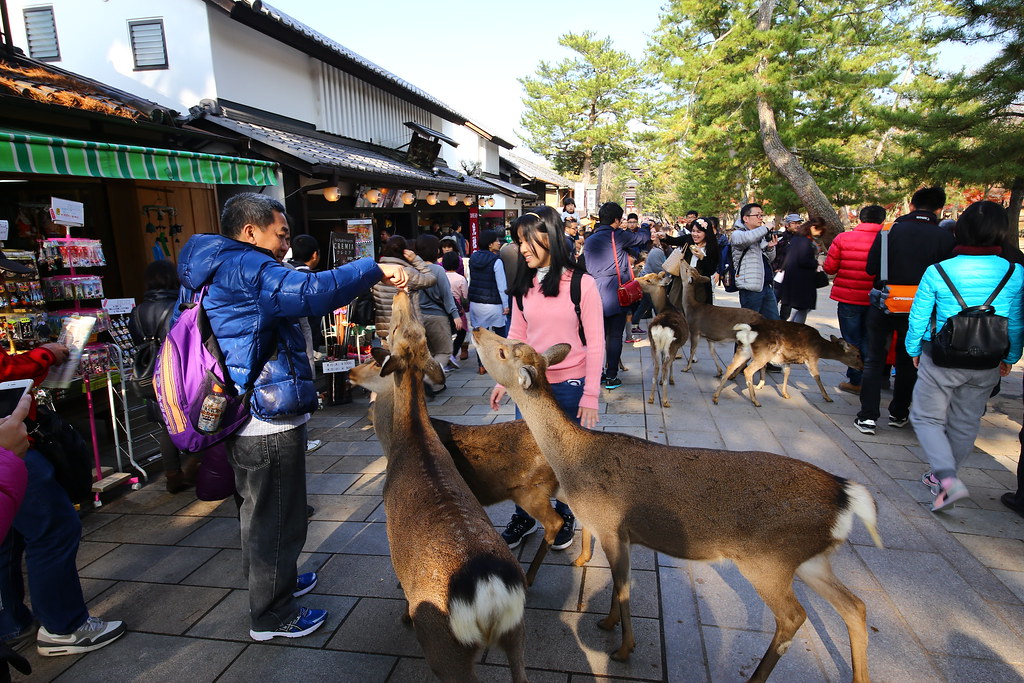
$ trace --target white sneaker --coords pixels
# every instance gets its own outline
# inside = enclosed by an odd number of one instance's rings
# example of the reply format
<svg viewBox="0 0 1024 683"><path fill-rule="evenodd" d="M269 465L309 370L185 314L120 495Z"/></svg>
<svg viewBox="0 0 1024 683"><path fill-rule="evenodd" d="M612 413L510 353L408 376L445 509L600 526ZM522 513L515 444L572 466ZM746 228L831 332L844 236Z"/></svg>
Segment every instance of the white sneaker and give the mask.
<svg viewBox="0 0 1024 683"><path fill-rule="evenodd" d="M323 444L322 440L317 440L307 440L306 445L306 455L313 452L320 448Z"/></svg>
<svg viewBox="0 0 1024 683"><path fill-rule="evenodd" d="M123 621L103 621L95 617L88 617L85 623L72 633L64 635L53 634L41 626L37 636L37 653L43 656L55 656L84 653L104 647L120 637L126 632L126 627Z"/></svg>
<svg viewBox="0 0 1024 683"><path fill-rule="evenodd" d="M449 360L449 364L455 368L457 369L461 367L460 362L459 364L458 360L455 355L450 355Z"/></svg>

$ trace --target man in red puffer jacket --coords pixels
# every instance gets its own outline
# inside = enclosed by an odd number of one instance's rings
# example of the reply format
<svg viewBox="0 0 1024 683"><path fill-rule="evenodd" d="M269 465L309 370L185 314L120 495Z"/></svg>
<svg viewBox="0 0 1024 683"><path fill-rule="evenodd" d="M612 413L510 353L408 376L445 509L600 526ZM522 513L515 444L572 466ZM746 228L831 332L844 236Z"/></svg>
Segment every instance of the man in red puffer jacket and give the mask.
<svg viewBox="0 0 1024 683"><path fill-rule="evenodd" d="M869 304L869 293L873 286L874 277L865 271L869 251L885 219L886 213L882 206L870 205L861 209L859 216L861 222L851 231L840 234L832 242L822 269L827 273L835 276L830 297L838 302L837 311L841 336L862 352L866 333L866 321ZM860 393L862 371L848 368L847 373L848 380L839 384L840 390Z"/></svg>

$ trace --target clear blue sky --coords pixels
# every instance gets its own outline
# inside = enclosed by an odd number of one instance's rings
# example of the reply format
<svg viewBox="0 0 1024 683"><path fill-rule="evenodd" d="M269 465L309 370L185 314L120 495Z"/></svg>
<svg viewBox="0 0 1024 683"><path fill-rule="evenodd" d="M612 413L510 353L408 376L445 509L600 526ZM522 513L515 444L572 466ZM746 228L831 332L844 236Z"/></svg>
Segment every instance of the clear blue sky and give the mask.
<svg viewBox="0 0 1024 683"><path fill-rule="evenodd" d="M514 141L522 108L519 77L533 73L539 60L558 61L570 53L556 43L562 33L592 30L600 36L612 36L616 47L641 58L647 39L657 26L662 0L589 0L585 2L560 0L525 0L504 4L464 0L396 0L375 6L350 2L326 3L321 0L269 0L269 4L296 18L439 99L492 132ZM940 53L940 63L944 68L975 67L991 57L992 49L949 46Z"/></svg>

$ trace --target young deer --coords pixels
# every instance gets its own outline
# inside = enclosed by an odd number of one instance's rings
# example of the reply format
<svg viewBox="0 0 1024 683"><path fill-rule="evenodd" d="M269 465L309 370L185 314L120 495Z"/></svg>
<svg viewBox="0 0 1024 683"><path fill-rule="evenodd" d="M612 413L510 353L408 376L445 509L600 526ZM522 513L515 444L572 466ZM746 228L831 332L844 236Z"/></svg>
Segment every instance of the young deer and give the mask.
<svg viewBox="0 0 1024 683"><path fill-rule="evenodd" d="M855 516L861 519L879 547L874 499L864 486L834 475L808 463L768 452L738 452L662 445L625 434L585 430L567 418L557 405L546 377L546 368L564 358L569 345L557 344L541 355L524 343L502 338L478 327L473 333L482 361L495 380L506 387L524 415L537 442L559 479L565 499L601 542L613 575L612 609L598 625L610 631L622 619L622 642L611 657L624 662L635 645L630 616L630 548L633 542L675 557L705 561L732 560L776 616L776 633L750 680L765 681L807 615L792 591L795 574L836 608L847 625L851 645L853 681L868 682L865 605L833 575L828 555L849 536Z"/></svg>
<svg viewBox="0 0 1024 683"><path fill-rule="evenodd" d="M735 326L738 348L713 396L713 401L716 405L724 385L742 369L751 400L757 408L762 405L756 400L753 374L770 362L783 364L784 370L781 394L783 398L790 398L787 388L792 363L803 363L817 383L825 402L832 402L820 380L818 362L821 358L837 360L855 369L863 369L863 364L859 350L843 339L832 336L826 341L814 328L801 323L763 320L753 325L742 323ZM758 385L758 390L764 386L764 372Z"/></svg>
<svg viewBox="0 0 1024 683"><path fill-rule="evenodd" d="M537 445L524 421L518 420L490 425L460 425L431 417L431 424L472 493L484 507L511 499L544 526L545 534L526 575L528 586L532 584L551 543L564 523L564 519L551 507L550 499L556 496L559 486L553 471ZM375 392L377 397L372 410L373 427L385 451L390 452L393 432L394 383L390 377L381 377L381 363L386 361L387 351L381 348L373 348L374 360L358 365L349 372L349 380L354 384ZM586 544L574 562L575 566L584 566L590 559L589 534L584 530Z"/></svg>
<svg viewBox="0 0 1024 683"><path fill-rule="evenodd" d="M670 407L667 392L667 384L675 385L671 372L674 361L680 348L690 335L687 321L680 311L668 303L667 284L662 274L649 274L636 278L641 287L651 298L657 315L648 326L648 338L650 345L653 364L652 384L648 403L653 404L656 390L660 387L663 407Z"/></svg>
<svg viewBox="0 0 1024 683"><path fill-rule="evenodd" d="M392 353L383 362L380 375L394 377L393 433L389 441L387 470L383 493L387 532L393 565L408 600L408 614L432 672L443 681L476 681L473 664L481 648L497 642L506 652L515 682L526 682L524 659L524 627L525 581L522 569L465 483L433 429L425 406L424 374L441 383L443 370L429 355L423 325L415 319L408 294L401 290L394 298L389 341Z"/></svg>
<svg viewBox="0 0 1024 683"><path fill-rule="evenodd" d="M705 277L685 262L678 261L679 271L671 274L680 276L682 283L683 311L690 331L690 353L688 362L683 372L689 371L694 361L698 341L701 336L707 340L709 351L716 368L716 377L722 377L722 372L714 346L714 342L734 341L736 337L734 326L739 323L755 324L765 319L757 312L742 308L721 307L697 301L695 292L697 283L709 282L709 278Z"/></svg>

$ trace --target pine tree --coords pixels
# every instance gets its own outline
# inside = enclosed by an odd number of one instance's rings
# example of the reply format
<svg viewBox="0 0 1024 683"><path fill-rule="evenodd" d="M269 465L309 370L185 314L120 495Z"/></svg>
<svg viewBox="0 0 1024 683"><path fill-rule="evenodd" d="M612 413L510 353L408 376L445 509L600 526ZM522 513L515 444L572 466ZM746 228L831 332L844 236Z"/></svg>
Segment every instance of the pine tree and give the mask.
<svg viewBox="0 0 1024 683"><path fill-rule="evenodd" d="M594 33L588 31L579 34L569 33L560 37L559 43L576 54L555 64L540 61L534 76L520 79L527 95L522 99L526 108L520 122L527 132L526 144L535 152L550 160L558 172L580 174L585 187L590 183L593 170L604 162L622 159L632 152L630 124L640 112L649 78L627 53L614 49L610 38L597 39ZM580 206L588 213L597 207Z"/></svg>

